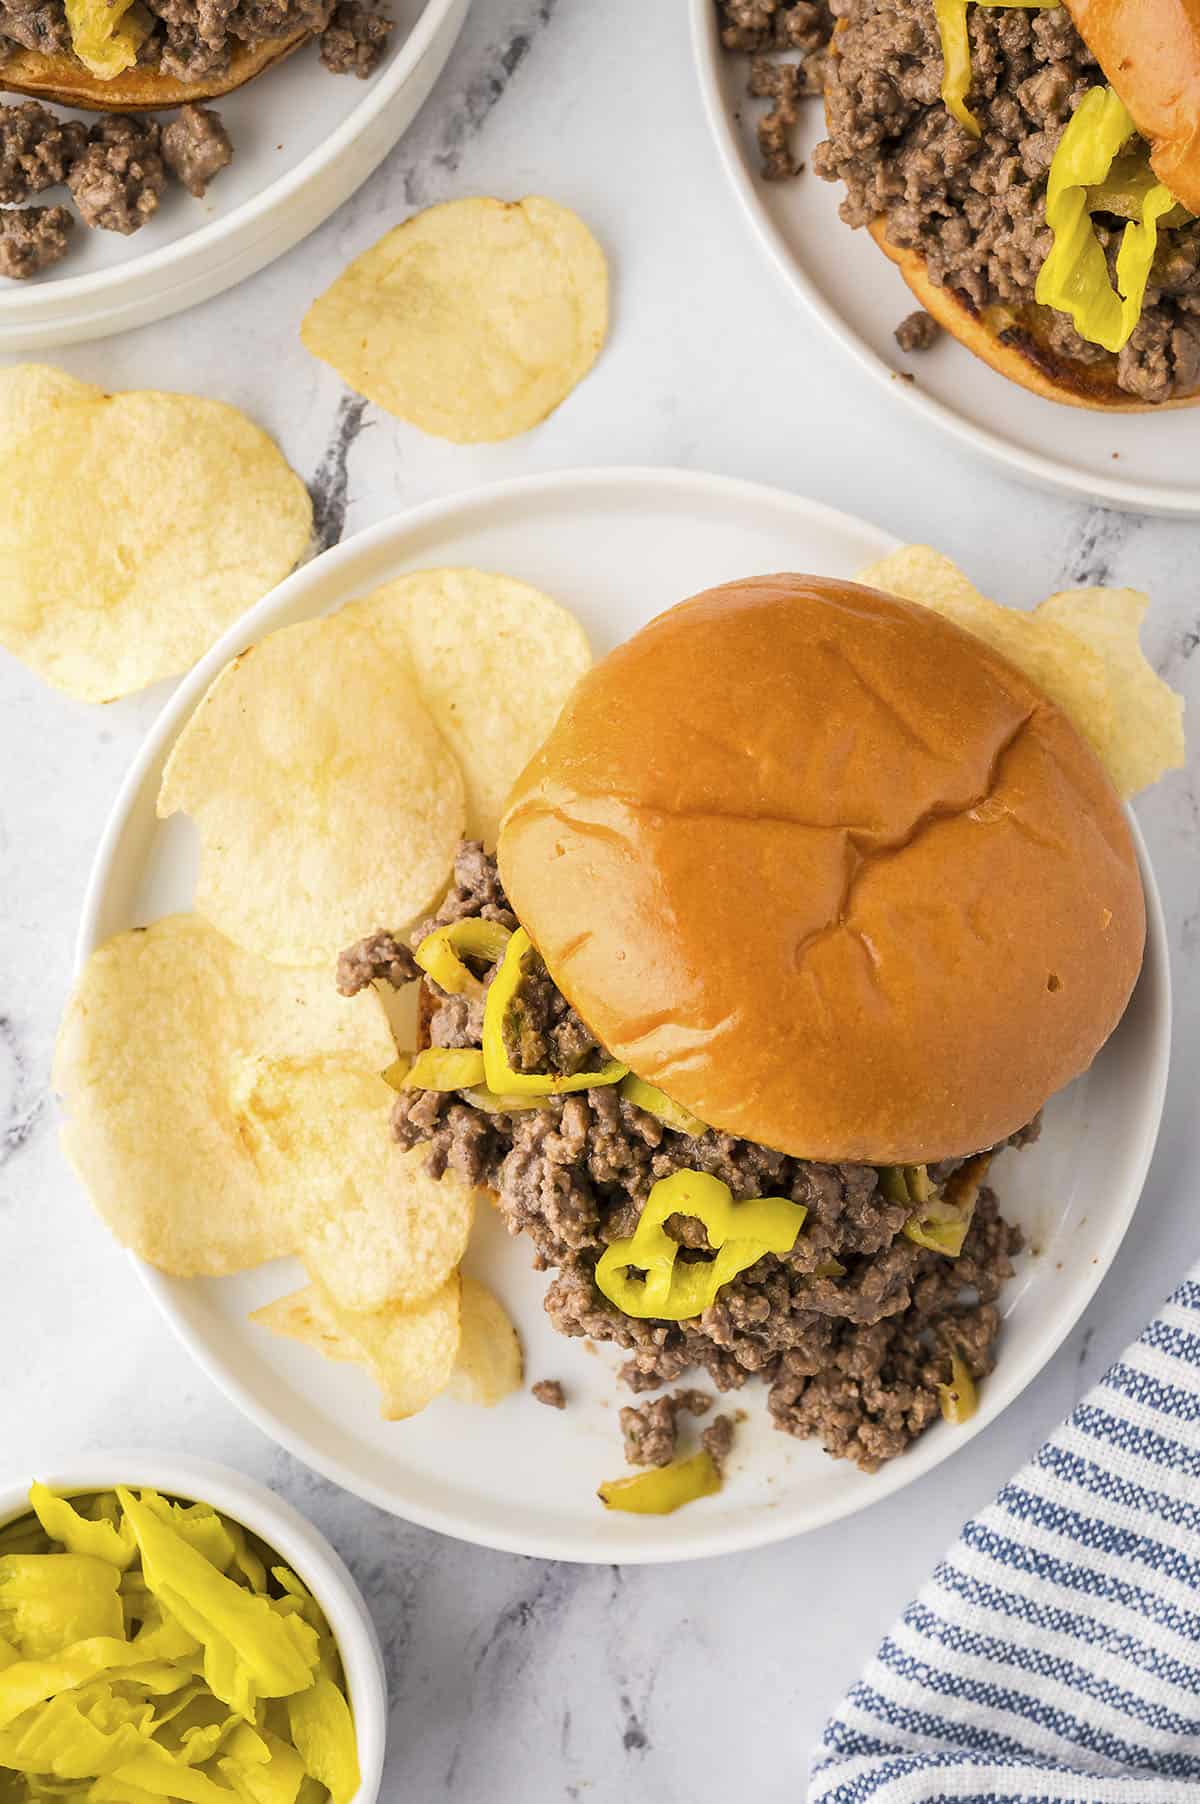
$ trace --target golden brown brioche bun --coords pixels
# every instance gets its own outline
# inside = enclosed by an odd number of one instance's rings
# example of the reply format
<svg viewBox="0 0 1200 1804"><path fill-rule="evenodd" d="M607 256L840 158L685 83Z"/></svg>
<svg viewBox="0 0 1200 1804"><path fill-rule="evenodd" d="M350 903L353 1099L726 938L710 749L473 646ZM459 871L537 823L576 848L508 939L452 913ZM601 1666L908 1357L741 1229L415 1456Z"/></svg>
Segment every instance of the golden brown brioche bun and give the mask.
<svg viewBox="0 0 1200 1804"><path fill-rule="evenodd" d="M94 75L71 54L47 56L21 47L0 63L0 91L21 93L88 111L135 112L165 109L220 97L241 86L290 54L313 35L307 28L285 37L235 49L225 71L187 83L140 64L107 81Z"/></svg>
<svg viewBox="0 0 1200 1804"><path fill-rule="evenodd" d="M1028 1122L1047 1098L1086 1068L1121 1017L1140 969L1144 934L1143 893L1125 816L1098 760L1060 710L992 650L928 610L852 583L781 574L727 584L665 612L585 676L546 743L517 781L499 832L499 868L511 902L563 992L612 1052L710 1125L793 1154L827 1161L924 1162L992 1146Z"/></svg>
<svg viewBox="0 0 1200 1804"><path fill-rule="evenodd" d="M887 240L885 221L879 218L868 228L876 242L899 269L920 303L942 326L998 372L1044 398L1073 406L1129 413L1154 412L1194 405L1200 398L1200 389L1161 403L1146 403L1118 388L1116 356L1105 352L1095 362L1067 357L1051 343L1046 329L1050 311L1035 304L1020 309L994 308L980 312L964 293L933 284L924 260L915 250L898 248Z"/></svg>
<svg viewBox="0 0 1200 1804"><path fill-rule="evenodd" d="M1071 18L1151 148L1151 163L1158 177L1192 213L1200 213L1200 0L1065 0Z"/></svg>

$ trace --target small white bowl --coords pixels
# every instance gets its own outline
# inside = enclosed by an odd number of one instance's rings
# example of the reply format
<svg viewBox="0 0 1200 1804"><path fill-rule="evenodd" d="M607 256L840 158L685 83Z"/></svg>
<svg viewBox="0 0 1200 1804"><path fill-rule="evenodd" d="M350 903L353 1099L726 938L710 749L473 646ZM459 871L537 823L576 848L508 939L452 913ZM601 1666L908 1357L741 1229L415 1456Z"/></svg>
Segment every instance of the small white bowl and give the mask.
<svg viewBox="0 0 1200 1804"><path fill-rule="evenodd" d="M387 1687L379 1639L364 1598L347 1567L325 1538L288 1503L261 1485L228 1468L190 1457L140 1450L84 1454L60 1470L31 1472L21 1486L0 1486L0 1528L29 1511L28 1488L37 1479L52 1490L68 1496L113 1489L116 1485L151 1488L176 1499L205 1502L244 1526L276 1552L309 1589L327 1618L340 1653L357 1734L361 1782L352 1804L375 1804L381 1784L388 1710Z"/></svg>

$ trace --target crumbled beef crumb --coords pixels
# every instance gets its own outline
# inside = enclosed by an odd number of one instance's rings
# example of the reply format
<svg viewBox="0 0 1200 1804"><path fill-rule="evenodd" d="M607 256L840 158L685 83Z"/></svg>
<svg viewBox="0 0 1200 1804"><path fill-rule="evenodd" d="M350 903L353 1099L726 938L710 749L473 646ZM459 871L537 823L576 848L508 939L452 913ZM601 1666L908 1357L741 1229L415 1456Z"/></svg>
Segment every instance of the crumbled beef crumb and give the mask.
<svg viewBox="0 0 1200 1804"><path fill-rule="evenodd" d="M325 67L333 74L352 73L362 80L373 74L385 54L394 25L392 21L354 0L339 0L320 40L320 58Z"/></svg>
<svg viewBox="0 0 1200 1804"><path fill-rule="evenodd" d="M0 276L21 280L29 279L62 259L68 247L68 236L75 223L71 214L63 207L25 207L0 211Z"/></svg>
<svg viewBox="0 0 1200 1804"><path fill-rule="evenodd" d="M714 1406L714 1400L708 1393L695 1389L682 1389L674 1392L672 1400L677 1411L682 1411L698 1418L707 1415Z"/></svg>
<svg viewBox="0 0 1200 1804"><path fill-rule="evenodd" d="M336 983L340 994L349 997L354 996L374 982L382 980L398 990L420 978L421 971L408 944L389 932L377 932L340 953L337 964Z"/></svg>
<svg viewBox="0 0 1200 1804"><path fill-rule="evenodd" d="M936 341L942 330L937 321L926 311L919 309L907 315L895 329L894 336L897 344L902 351L909 354L929 349Z"/></svg>
<svg viewBox="0 0 1200 1804"><path fill-rule="evenodd" d="M718 1416L703 1431L701 1437L702 1446L710 1455L719 1473L723 1474L725 1461L731 1451L734 1435L734 1422L731 1416L724 1414Z"/></svg>
<svg viewBox="0 0 1200 1804"><path fill-rule="evenodd" d="M752 61L748 92L755 98L771 99L772 105L758 122L757 133L764 177L776 181L789 179L799 172L800 166L791 149L792 133L799 117L799 101L807 93L803 67L792 63L774 62L765 57L757 57Z"/></svg>
<svg viewBox="0 0 1200 1804"><path fill-rule="evenodd" d="M560 1380L553 1379L544 1379L532 1384L531 1393L539 1402L558 1410L564 1409L566 1404L564 1388Z"/></svg>
<svg viewBox="0 0 1200 1804"><path fill-rule="evenodd" d="M674 1458L676 1439L676 1408L674 1399L668 1396L651 1401L639 1407L630 1405L621 1408L619 1416L627 1464L640 1466L664 1466Z"/></svg>
<svg viewBox="0 0 1200 1804"><path fill-rule="evenodd" d="M613 1342L629 1355L620 1376L633 1392L652 1391L702 1370L721 1394L740 1389L752 1376L768 1384L771 1415L785 1432L819 1437L828 1450L870 1469L902 1450L938 1413L937 1386L948 1375L948 1337L965 1348L974 1372L989 1369L1000 1320L994 1304L1021 1237L1000 1218L992 1191L982 1189L961 1258L953 1262L903 1236L908 1207L888 1200L873 1166L808 1162L714 1130L686 1136L626 1100L615 1086L597 1086L509 1113L483 1111L457 1093L405 1090L393 1105L392 1132L402 1147L424 1146L431 1175L450 1170L493 1192L510 1232L529 1236L538 1269L557 1268L544 1302L555 1328L570 1337ZM700 1318L682 1322L627 1317L594 1284L595 1263L612 1240L632 1234L654 1183L682 1168L708 1172L727 1184L736 1200L776 1194L806 1205L805 1226L790 1253L766 1256L729 1283ZM630 1461L655 1464L671 1458L679 1409L698 1414L710 1403L705 1393L687 1391L621 1412ZM482 914L515 926L494 865L477 843L461 850L452 887L435 920ZM482 1011L427 984L430 1044L479 1045ZM535 1020L546 1050L567 1006L542 967ZM677 1215L666 1226L682 1246L700 1253L708 1244L700 1223ZM930 1169L936 1183L948 1179L963 1161L949 1158ZM1036 1122L1012 1138L1017 1145L1036 1134Z"/></svg>
<svg viewBox="0 0 1200 1804"><path fill-rule="evenodd" d="M53 113L36 101L31 100L22 104L0 107L0 203L5 205L22 204L32 196L64 182L71 166L82 152L87 142L87 127L78 121L59 121Z"/></svg>
<svg viewBox="0 0 1200 1804"><path fill-rule="evenodd" d="M70 169L67 182L85 224L129 235L136 231L156 212L167 181L160 149L160 128L155 120L143 121L113 113L91 127L88 146Z"/></svg>
<svg viewBox="0 0 1200 1804"><path fill-rule="evenodd" d="M162 130L161 149L163 162L195 198L202 198L214 176L233 159L233 148L228 134L218 114L210 108L188 103Z"/></svg>
<svg viewBox="0 0 1200 1804"><path fill-rule="evenodd" d="M0 40L7 39L28 49L47 55L70 52L71 37L62 0L47 0L41 4L29 4L24 0L0 0Z"/></svg>

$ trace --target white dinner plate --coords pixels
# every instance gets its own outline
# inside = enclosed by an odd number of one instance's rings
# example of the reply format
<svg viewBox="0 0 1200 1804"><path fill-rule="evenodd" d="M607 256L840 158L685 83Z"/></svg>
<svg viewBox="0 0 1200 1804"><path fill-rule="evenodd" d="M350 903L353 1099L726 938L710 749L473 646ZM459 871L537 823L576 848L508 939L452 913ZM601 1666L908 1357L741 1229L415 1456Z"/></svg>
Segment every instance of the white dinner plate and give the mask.
<svg viewBox="0 0 1200 1804"><path fill-rule="evenodd" d="M350 75L333 77L321 64L312 42L234 93L213 102L233 138L234 158L199 202L173 182L155 218L130 237L77 224L66 259L45 275L23 283L0 280L0 352L17 353L111 335L173 314L235 285L286 251L325 220L374 171L414 118L449 56L467 12L469 0L390 0L395 29L383 64L365 83Z"/></svg>
<svg viewBox="0 0 1200 1804"><path fill-rule="evenodd" d="M466 1266L497 1289L521 1329L528 1381L559 1377L571 1400L564 1413L544 1407L525 1389L489 1412L443 1399L411 1422L385 1424L367 1379L250 1324L249 1312L302 1281L288 1261L228 1279L179 1281L138 1266L169 1321L206 1371L269 1435L330 1478L389 1511L472 1541L541 1556L600 1561L673 1560L754 1546L826 1523L896 1490L961 1448L1011 1401L1057 1348L1105 1274L1137 1203L1155 1137L1165 1088L1170 1014L1164 932L1154 879L1142 858L1150 915L1146 965L1128 1014L1089 1074L1050 1104L1040 1143L1021 1154L1002 1154L995 1172L1005 1211L1021 1223L1032 1246L1002 1298L1007 1321L996 1373L981 1388L980 1413L965 1429L937 1423L913 1450L873 1477L770 1428L763 1389L750 1385L735 1399L749 1417L739 1428L728 1481L720 1494L663 1519L605 1513L594 1494L599 1481L623 1473L615 1352L558 1337L540 1307L547 1278L532 1271L530 1243L507 1238L491 1210L484 1210ZM240 621L180 687L154 727L120 794L97 855L80 929L79 960L114 933L189 905L196 866L195 831L183 816L157 821L155 800L165 756L198 699L223 663L271 628L326 612L410 569L458 563L503 571L544 589L577 612L600 654L664 607L700 589L736 577L785 569L848 577L892 543L879 529L810 501L722 478L661 470L600 470L525 479L430 504L358 536L295 574Z"/></svg>
<svg viewBox="0 0 1200 1804"><path fill-rule="evenodd" d="M811 151L825 135L823 109L818 100L802 103L795 144L805 172L789 182L764 181L754 131L767 103L746 96L749 57L725 53L720 44L715 0L690 0L695 58L705 110L734 190L759 242L794 294L858 362L896 397L968 446L1029 480L1121 508L1191 517L1200 514L1200 409L1118 416L1046 401L1002 377L944 332L931 350L906 357L895 344L894 329L918 304L907 285L864 230L852 231L837 216L843 189L812 173Z"/></svg>

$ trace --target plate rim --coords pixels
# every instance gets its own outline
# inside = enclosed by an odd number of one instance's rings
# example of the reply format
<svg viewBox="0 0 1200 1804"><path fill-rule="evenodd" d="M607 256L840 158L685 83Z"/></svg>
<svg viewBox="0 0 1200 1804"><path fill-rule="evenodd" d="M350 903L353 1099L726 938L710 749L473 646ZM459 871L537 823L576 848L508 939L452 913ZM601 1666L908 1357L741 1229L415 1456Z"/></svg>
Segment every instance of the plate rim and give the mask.
<svg viewBox="0 0 1200 1804"><path fill-rule="evenodd" d="M1159 1132L1166 1092L1172 1033L1172 1002L1166 926L1158 886L1138 822L1126 808L1146 894L1146 952L1139 984L1149 984L1152 1039L1140 1140L1123 1206L1100 1243L1072 1311L1058 1314L1039 1360L1013 1376L994 1409L983 1411L933 1458L913 1451L876 1473L866 1494L812 1506L798 1524L785 1510L753 1512L742 1526L732 1517L681 1544L647 1538L620 1546L573 1536L563 1539L481 1524L468 1508L457 1512L398 1500L394 1491L353 1471L280 1421L174 1305L171 1279L131 1252L126 1255L174 1335L220 1392L275 1444L346 1491L405 1521L496 1551L584 1564L669 1564L744 1552L798 1536L857 1514L945 1464L1002 1415L1051 1361L1109 1272L1139 1203ZM733 502L756 502L876 537L882 546L898 543L891 534L840 508L767 484L677 467L612 465L555 471L480 485L400 511L303 565L242 615L178 684L148 728L114 798L97 846L84 895L74 952L76 978L100 940L98 925L123 832L150 769L219 669L310 587L319 566L324 584L341 567L457 515L618 484Z"/></svg>
<svg viewBox="0 0 1200 1804"><path fill-rule="evenodd" d="M149 282L196 255L222 266L237 259L238 249L230 246L224 260L218 255L226 239L244 233L288 203L331 165L396 101L461 5L464 18L472 0L424 0L421 14L379 78L324 142L227 215L202 223L175 240L129 262L40 285L19 287L0 293L0 321L6 327L35 326L83 304L96 303L134 283ZM181 272L171 288L190 279Z"/></svg>
<svg viewBox="0 0 1200 1804"><path fill-rule="evenodd" d="M715 0L689 0L693 57L705 118L733 193L757 241L789 291L867 373L893 397L958 442L1029 483L1119 510L1182 519L1200 518L1200 484L1189 493L1103 475L1093 475L1020 446L998 430L975 425L914 383L894 381L895 372L872 346L843 320L796 258L765 209L757 185L744 157L722 92L720 51Z"/></svg>

